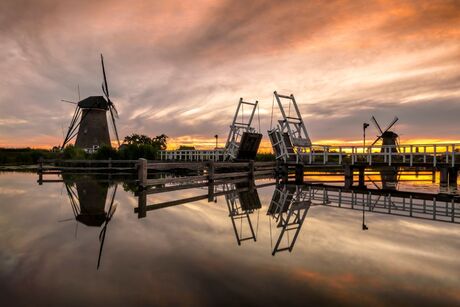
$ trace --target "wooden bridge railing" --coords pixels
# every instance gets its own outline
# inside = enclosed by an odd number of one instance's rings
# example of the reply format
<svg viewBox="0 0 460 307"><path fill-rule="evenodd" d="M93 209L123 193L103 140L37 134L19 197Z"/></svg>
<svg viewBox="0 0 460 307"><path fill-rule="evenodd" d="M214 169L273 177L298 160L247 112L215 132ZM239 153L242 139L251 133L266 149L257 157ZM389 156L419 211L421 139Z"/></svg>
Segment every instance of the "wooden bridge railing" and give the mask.
<svg viewBox="0 0 460 307"><path fill-rule="evenodd" d="M401 145L357 146L344 146L314 145L310 147L301 148L297 148L298 152L296 155L296 162L301 162L305 164L332 164L336 165L349 164L364 164L371 165L375 163L391 165L395 163L401 163L410 166L417 164L429 165L434 167L440 163L449 165L453 167L460 165L460 144L417 144Z"/></svg>
<svg viewBox="0 0 460 307"><path fill-rule="evenodd" d="M172 183L181 183L197 181L207 181L211 183L216 180L232 178L237 178L246 177L251 180L258 176L268 176L274 174L276 162L256 162L252 161L244 162L216 162L212 161L204 162L181 162L161 163L149 162L144 159L139 159L138 164L138 177L139 185L144 187ZM173 177L154 179L148 179L149 170L162 171L173 170L184 169L197 171L197 175L191 176Z"/></svg>

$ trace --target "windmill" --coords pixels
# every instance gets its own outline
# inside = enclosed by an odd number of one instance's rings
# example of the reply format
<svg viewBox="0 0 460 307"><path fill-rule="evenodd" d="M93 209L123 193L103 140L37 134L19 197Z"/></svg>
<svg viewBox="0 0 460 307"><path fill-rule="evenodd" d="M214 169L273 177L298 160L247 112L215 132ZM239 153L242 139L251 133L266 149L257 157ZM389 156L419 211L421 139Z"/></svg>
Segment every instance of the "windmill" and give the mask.
<svg viewBox="0 0 460 307"><path fill-rule="evenodd" d="M76 137L75 146L83 149L88 152L93 152L98 149L101 145L111 145L110 136L106 112L109 111L114 132L118 145L120 144L115 118L119 119L117 110L113 102L111 101L109 91L105 69L103 56L101 53L101 63L104 81L102 84L102 89L104 96L91 96L81 100L79 99L78 103L66 100L64 102L72 103L76 105L75 110L61 148L62 150L70 141Z"/></svg>
<svg viewBox="0 0 460 307"><path fill-rule="evenodd" d="M385 130L382 130L375 117L373 115L371 119L378 132L380 133L372 144L371 146L373 146L380 140L382 140L382 146L394 146L390 148L392 152L397 152L397 148L399 147L398 134L390 130L398 120L398 117L395 116L395 117ZM381 151L383 152L386 148L382 148Z"/></svg>

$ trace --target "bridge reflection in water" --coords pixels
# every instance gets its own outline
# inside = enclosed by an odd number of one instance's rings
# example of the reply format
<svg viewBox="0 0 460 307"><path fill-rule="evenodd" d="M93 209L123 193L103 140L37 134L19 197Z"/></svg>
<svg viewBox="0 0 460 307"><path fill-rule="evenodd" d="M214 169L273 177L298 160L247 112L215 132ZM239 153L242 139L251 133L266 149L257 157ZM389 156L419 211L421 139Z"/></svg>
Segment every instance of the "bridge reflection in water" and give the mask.
<svg viewBox="0 0 460 307"><path fill-rule="evenodd" d="M292 252L307 216L308 212L319 206L342 209L358 210L363 212L362 229L368 230L368 226L365 221L365 213L375 213L452 223L459 223L460 211L460 197L454 194L410 192L396 190L398 176L383 174L382 179L384 189L378 188L369 188L361 186L344 187L325 184L307 184L297 185L289 183L265 183L257 185L254 181L237 180L215 185L210 185L206 183L182 184L156 188L139 192L139 207L134 209L140 218L146 217L148 211L153 211L168 207L205 200L209 202L216 202L217 197L224 195L228 209L230 221L233 228L237 244L241 245L244 241L256 242L259 217L259 213L262 208L258 194L257 189L275 185L273 195L266 212L270 221L270 234L272 255L284 251ZM193 188L207 187L208 193L191 197L153 204L148 204L146 195Z"/></svg>

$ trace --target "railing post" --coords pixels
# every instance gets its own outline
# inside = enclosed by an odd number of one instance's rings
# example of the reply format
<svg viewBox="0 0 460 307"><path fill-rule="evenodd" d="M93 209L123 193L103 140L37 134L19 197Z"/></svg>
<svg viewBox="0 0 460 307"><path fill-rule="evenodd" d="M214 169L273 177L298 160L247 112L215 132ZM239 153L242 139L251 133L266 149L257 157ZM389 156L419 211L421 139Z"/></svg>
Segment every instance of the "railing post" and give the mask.
<svg viewBox="0 0 460 307"><path fill-rule="evenodd" d="M369 165L372 165L372 147L371 145L368 149L369 153Z"/></svg>
<svg viewBox="0 0 460 307"><path fill-rule="evenodd" d="M410 166L414 165L413 164L413 145L410 145Z"/></svg>
<svg viewBox="0 0 460 307"><path fill-rule="evenodd" d="M448 150L449 148L448 147L450 146L446 145L445 155L446 157L446 164L449 164L449 154Z"/></svg>
<svg viewBox="0 0 460 307"><path fill-rule="evenodd" d="M424 146L424 150L423 161L425 165L426 163L426 146Z"/></svg>
<svg viewBox="0 0 460 307"><path fill-rule="evenodd" d="M147 160L143 158L140 158L138 161L138 177L139 185L143 187L145 187L147 184L147 171L148 173L147 164Z"/></svg>
<svg viewBox="0 0 460 307"><path fill-rule="evenodd" d="M433 166L436 166L437 162L436 153L436 143L433 148Z"/></svg>
<svg viewBox="0 0 460 307"><path fill-rule="evenodd" d="M337 164L341 165L342 163L342 147L339 147L339 163Z"/></svg>
<svg viewBox="0 0 460 307"><path fill-rule="evenodd" d="M452 156L451 161L452 159L451 163L453 168L455 165L455 144L452 144Z"/></svg>
<svg viewBox="0 0 460 307"><path fill-rule="evenodd" d="M392 148L388 148L389 150L389 161L388 159L389 162L390 167L392 163Z"/></svg>
<svg viewBox="0 0 460 307"><path fill-rule="evenodd" d="M326 159L327 155L326 150L326 146L323 146L323 164L326 164Z"/></svg>
<svg viewBox="0 0 460 307"><path fill-rule="evenodd" d="M354 165L355 161L355 148L356 147L352 146L352 165Z"/></svg>

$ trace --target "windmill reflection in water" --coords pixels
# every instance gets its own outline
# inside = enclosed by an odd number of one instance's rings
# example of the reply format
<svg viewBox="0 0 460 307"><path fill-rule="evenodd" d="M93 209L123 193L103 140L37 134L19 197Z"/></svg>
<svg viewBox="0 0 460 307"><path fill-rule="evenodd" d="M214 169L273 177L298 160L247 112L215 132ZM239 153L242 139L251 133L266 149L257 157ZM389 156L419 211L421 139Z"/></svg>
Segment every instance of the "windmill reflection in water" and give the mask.
<svg viewBox="0 0 460 307"><path fill-rule="evenodd" d="M99 235L100 246L97 263L98 270L100 266L102 253L108 225L112 218L118 205L114 202L118 184L112 184L109 182L98 181L98 180L89 176L86 176L75 181L69 180L64 180L64 184L72 209L76 221L89 227L97 227L101 228ZM112 191L109 193L109 188Z"/></svg>

